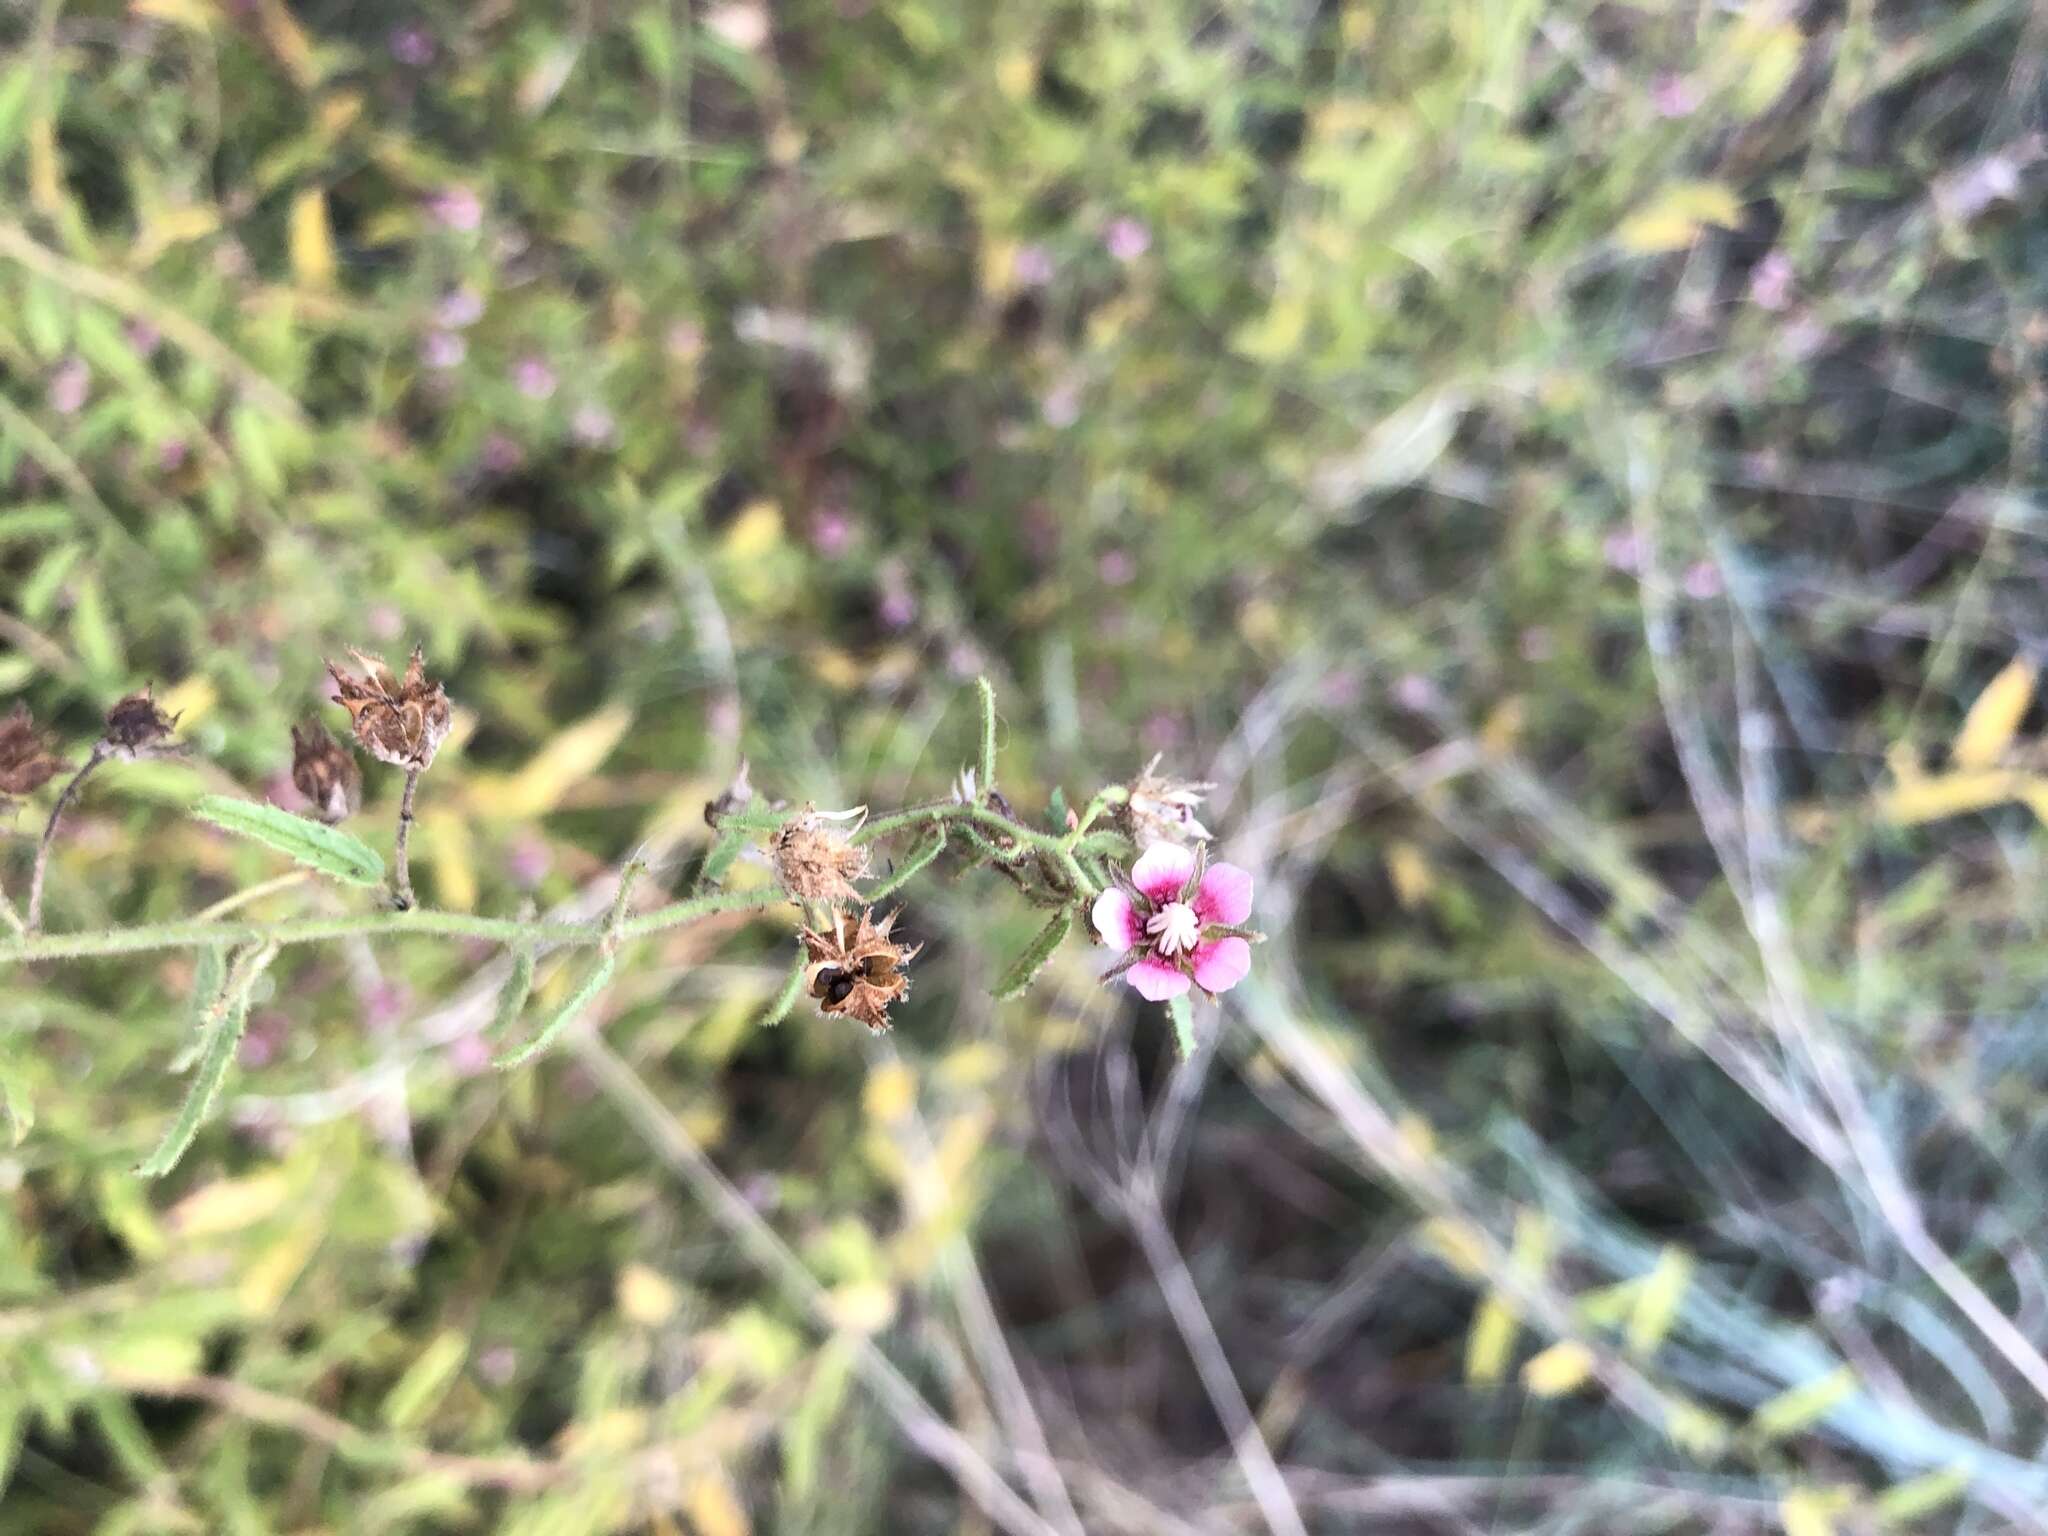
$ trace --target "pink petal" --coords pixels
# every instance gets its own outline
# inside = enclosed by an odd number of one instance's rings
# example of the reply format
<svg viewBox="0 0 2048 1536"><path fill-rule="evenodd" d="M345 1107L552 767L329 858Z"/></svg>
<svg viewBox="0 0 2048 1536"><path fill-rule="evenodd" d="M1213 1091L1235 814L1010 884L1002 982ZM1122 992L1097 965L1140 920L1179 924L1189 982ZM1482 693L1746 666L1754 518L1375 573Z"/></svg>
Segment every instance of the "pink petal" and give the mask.
<svg viewBox="0 0 2048 1536"><path fill-rule="evenodd" d="M1206 868L1193 907L1203 924L1239 925L1248 919L1252 910L1253 879L1248 871L1228 863L1213 863Z"/></svg>
<svg viewBox="0 0 2048 1536"><path fill-rule="evenodd" d="M1125 974L1132 986L1148 1001L1164 1001L1187 992L1190 985L1189 979L1185 974L1155 957L1147 957L1136 964Z"/></svg>
<svg viewBox="0 0 2048 1536"><path fill-rule="evenodd" d="M1129 897L1121 890L1113 887L1102 891L1091 909L1091 920L1097 933L1113 952L1121 954L1143 941L1142 930Z"/></svg>
<svg viewBox="0 0 2048 1536"><path fill-rule="evenodd" d="M1131 883L1155 905L1178 899L1181 891L1195 867L1195 855L1187 849L1170 843L1156 843L1139 858L1131 871Z"/></svg>
<svg viewBox="0 0 2048 1536"><path fill-rule="evenodd" d="M1234 986L1248 974L1251 961L1250 945L1245 939L1233 936L1198 945L1193 953L1194 976L1196 983L1209 993L1222 993Z"/></svg>

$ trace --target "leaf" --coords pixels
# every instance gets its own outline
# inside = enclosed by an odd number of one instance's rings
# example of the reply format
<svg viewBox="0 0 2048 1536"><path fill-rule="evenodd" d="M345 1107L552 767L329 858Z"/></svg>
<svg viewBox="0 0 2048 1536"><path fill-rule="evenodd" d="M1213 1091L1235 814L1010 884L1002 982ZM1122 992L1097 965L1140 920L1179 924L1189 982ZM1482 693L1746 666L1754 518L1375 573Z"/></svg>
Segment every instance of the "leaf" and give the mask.
<svg viewBox="0 0 2048 1536"><path fill-rule="evenodd" d="M1313 472L1312 489L1316 500L1327 509L1343 509L1370 492L1395 489L1421 479L1431 470L1447 448L1469 405L1464 390L1446 385L1428 390L1414 397L1376 424L1356 453L1319 464Z"/></svg>
<svg viewBox="0 0 2048 1536"><path fill-rule="evenodd" d="M933 835L918 846L880 883L868 891L865 900L876 901L895 892L935 860L946 846L946 832L941 826L935 830Z"/></svg>
<svg viewBox="0 0 2048 1536"><path fill-rule="evenodd" d="M706 857L697 877L696 888L701 891L716 887L730 869L749 842L748 836L742 830L723 826Z"/></svg>
<svg viewBox="0 0 2048 1536"><path fill-rule="evenodd" d="M1626 250L1640 254L1656 254L1682 249L1689 246L1706 224L1733 228L1741 222L1742 202L1729 187L1709 182L1676 182L1664 188L1650 202L1623 221L1616 233L1617 242Z"/></svg>
<svg viewBox="0 0 2048 1536"><path fill-rule="evenodd" d="M530 946L520 946L514 951L512 970L499 997L489 1031L492 1037L499 1037L509 1030L523 1011L532 988L535 965L535 952Z"/></svg>
<svg viewBox="0 0 2048 1536"><path fill-rule="evenodd" d="M992 996L999 1001L1010 999L1022 993L1049 961L1071 929L1073 916L1071 908L1062 908L1052 918L1011 965L994 987Z"/></svg>
<svg viewBox="0 0 2048 1536"><path fill-rule="evenodd" d="M1812 1381L1790 1389L1760 1404L1751 1415L1751 1426L1760 1438L1772 1440L1796 1433L1814 1424L1858 1390L1856 1372L1845 1365Z"/></svg>
<svg viewBox="0 0 2048 1536"><path fill-rule="evenodd" d="M1560 1397L1575 1391L1591 1377L1595 1359L1591 1349L1577 1340L1561 1340L1542 1351L1524 1364L1521 1374L1524 1385L1533 1395L1544 1398Z"/></svg>
<svg viewBox="0 0 2048 1536"><path fill-rule="evenodd" d="M1517 1332L1516 1317L1509 1305L1497 1292L1485 1297L1475 1312L1468 1338L1465 1359L1465 1373L1467 1381L1476 1384L1493 1384L1503 1379Z"/></svg>
<svg viewBox="0 0 2048 1536"><path fill-rule="evenodd" d="M1900 782L1878 795L1874 808L1881 819L1896 826L1906 826L1992 808L2028 791L2029 782L2024 776L2009 770L1984 770L1923 776Z"/></svg>
<svg viewBox="0 0 2048 1536"><path fill-rule="evenodd" d="M355 836L267 804L209 794L193 804L192 815L226 831L257 840L307 866L345 882L365 886L380 886L386 877L382 857Z"/></svg>
<svg viewBox="0 0 2048 1536"><path fill-rule="evenodd" d="M682 1299L675 1285L649 1266L637 1262L628 1264L618 1276L615 1289L618 1310L629 1321L646 1327L661 1324L674 1315Z"/></svg>
<svg viewBox="0 0 2048 1536"><path fill-rule="evenodd" d="M686 1497L686 1507L691 1524L699 1536L751 1536L751 1526L746 1512L728 1477L721 1472L711 1472L698 1477L692 1484Z"/></svg>
<svg viewBox="0 0 2048 1536"><path fill-rule="evenodd" d="M1060 835L1068 830L1069 808L1064 795L1063 786L1055 785L1048 799L1046 821L1050 830Z"/></svg>
<svg viewBox="0 0 2048 1536"><path fill-rule="evenodd" d="M23 1143L35 1124L35 1115L24 1064L16 1057L12 1043L16 1034L0 1052L0 1110L4 1110L11 1145L17 1147Z"/></svg>
<svg viewBox="0 0 2048 1536"><path fill-rule="evenodd" d="M633 724L633 710L616 702L560 731L512 775L480 786L474 791L476 808L485 815L523 821L536 819L554 810L568 792L590 778L614 750Z"/></svg>
<svg viewBox="0 0 2048 1536"><path fill-rule="evenodd" d="M288 242L290 265L297 280L307 288L322 290L332 287L336 269L336 259L324 194L319 188L308 188L295 195L290 208Z"/></svg>
<svg viewBox="0 0 2048 1536"><path fill-rule="evenodd" d="M1960 1498L1969 1488L1971 1480L1967 1467L1951 1466L1932 1471L1892 1487L1874 1500L1873 1508L1880 1525L1905 1526Z"/></svg>
<svg viewBox="0 0 2048 1536"><path fill-rule="evenodd" d="M135 1170L140 1177L160 1177L176 1166L207 1117L232 1064L246 1023L251 989L277 953L275 944L250 953L208 1010L198 1068L180 1110L158 1146Z"/></svg>
<svg viewBox="0 0 2048 1536"><path fill-rule="evenodd" d="M615 967L615 956L604 953L569 999L528 1043L496 1058L492 1064L502 1070L508 1070L525 1064L547 1049L601 993L609 983Z"/></svg>
<svg viewBox="0 0 2048 1536"><path fill-rule="evenodd" d="M1784 1536L1833 1536L1837 1529L1833 1516L1842 1510L1845 1502L1838 1492L1812 1489L1795 1489L1782 1496L1778 1512Z"/></svg>
<svg viewBox="0 0 2048 1536"><path fill-rule="evenodd" d="M2023 657L2014 659L1994 677L1973 702L1952 747L1951 757L1955 768L1966 770L1987 769L1996 766L2010 745L2035 695L2038 671L2033 661Z"/></svg>
<svg viewBox="0 0 2048 1536"><path fill-rule="evenodd" d="M1196 1040L1193 1023L1192 1008L1185 993L1168 1000L1169 1015L1175 1030L1176 1040L1182 1061L1191 1059L1196 1049Z"/></svg>
<svg viewBox="0 0 2048 1536"><path fill-rule="evenodd" d="M1674 1246L1666 1246L1635 1296L1628 1318L1626 1336L1629 1349L1640 1356L1654 1351L1668 1334L1690 1282L1693 1261L1685 1251Z"/></svg>
<svg viewBox="0 0 2048 1536"><path fill-rule="evenodd" d="M408 1429L424 1420L452 1382L468 1353L468 1340L462 1333L451 1329L438 1334L421 1352L384 1399L379 1413L383 1421L391 1429Z"/></svg>
<svg viewBox="0 0 2048 1536"><path fill-rule="evenodd" d="M278 1211L292 1195L292 1183L283 1171L274 1169L249 1177L221 1180L202 1186L176 1203L165 1215L165 1224L182 1239L214 1237L254 1225Z"/></svg>
<svg viewBox="0 0 2048 1536"><path fill-rule="evenodd" d="M764 1027L778 1025L786 1018L801 993L807 965L806 956L799 950L789 972L757 1024Z"/></svg>

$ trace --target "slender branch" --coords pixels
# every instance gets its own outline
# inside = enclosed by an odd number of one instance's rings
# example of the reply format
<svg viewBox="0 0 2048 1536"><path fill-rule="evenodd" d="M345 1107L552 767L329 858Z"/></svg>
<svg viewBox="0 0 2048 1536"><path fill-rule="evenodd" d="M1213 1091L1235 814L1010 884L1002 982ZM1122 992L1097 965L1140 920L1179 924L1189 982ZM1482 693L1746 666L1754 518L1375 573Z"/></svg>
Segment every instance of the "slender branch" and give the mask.
<svg viewBox="0 0 2048 1536"><path fill-rule="evenodd" d="M422 769L417 765L407 770L400 806L394 851L393 904L400 912L414 908L415 900L409 869L409 837L414 818L414 804Z"/></svg>
<svg viewBox="0 0 2048 1536"><path fill-rule="evenodd" d="M54 804L39 844L32 873L26 920L27 933L33 935L40 926L43 893L48 864L59 825L66 811L86 780L108 757L107 747L103 741L95 744L86 761L66 784Z"/></svg>
<svg viewBox="0 0 2048 1536"><path fill-rule="evenodd" d="M406 936L477 939L503 944L538 944L562 947L586 947L602 944L606 930L602 924L535 922L416 908L407 912L388 911L324 918L294 919L271 924L242 924L190 919L170 923L77 934L34 935L19 939L0 939L0 965L48 960L120 955L206 945L275 944L286 946L339 938ZM667 905L618 925L620 940L642 937L717 915L760 910L784 903L788 899L778 888L744 893L720 892Z"/></svg>

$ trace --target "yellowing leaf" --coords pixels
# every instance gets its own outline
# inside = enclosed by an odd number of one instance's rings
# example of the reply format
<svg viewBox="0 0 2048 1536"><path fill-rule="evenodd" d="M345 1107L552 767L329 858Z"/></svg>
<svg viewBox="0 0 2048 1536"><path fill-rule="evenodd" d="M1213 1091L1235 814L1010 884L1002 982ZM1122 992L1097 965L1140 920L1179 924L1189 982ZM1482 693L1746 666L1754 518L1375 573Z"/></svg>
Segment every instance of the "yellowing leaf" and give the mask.
<svg viewBox="0 0 2048 1536"><path fill-rule="evenodd" d="M778 505L771 500L759 499L744 506L726 532L722 544L722 553L737 564L759 559L774 550L782 540L782 518Z"/></svg>
<svg viewBox="0 0 2048 1536"><path fill-rule="evenodd" d="M630 1321L643 1326L658 1326L674 1315L680 1303L680 1294L671 1282L646 1265L634 1263L628 1265L619 1275L616 1286L616 1299L620 1313Z"/></svg>
<svg viewBox="0 0 2048 1536"><path fill-rule="evenodd" d="M1893 1487L1874 1500L1874 1511L1881 1524L1894 1527L1906 1526L1959 1499L1968 1489L1971 1479L1967 1470L1959 1466L1951 1466L1926 1473Z"/></svg>
<svg viewBox="0 0 2048 1536"><path fill-rule="evenodd" d="M1994 677L1974 701L1954 742L1951 755L1956 768L1966 770L1991 768L2005 755L2034 696L2038 670L2033 662L2023 657L2014 659Z"/></svg>
<svg viewBox="0 0 2048 1536"><path fill-rule="evenodd" d="M467 820L456 811L429 811L420 817L420 825L434 869L439 904L455 911L473 911L479 899L479 885L472 854L473 835Z"/></svg>
<svg viewBox="0 0 2048 1536"><path fill-rule="evenodd" d="M98 1353L99 1363L109 1376L124 1385L152 1382L171 1382L190 1377L199 1371L202 1359L201 1342L192 1338L176 1336L145 1336L115 1340Z"/></svg>
<svg viewBox="0 0 2048 1536"><path fill-rule="evenodd" d="M1670 1403L1667 1408L1664 1429L1672 1444L1699 1460L1712 1461L1725 1449L1728 1438L1728 1427L1720 1417L1704 1407L1681 1399Z"/></svg>
<svg viewBox="0 0 2048 1536"><path fill-rule="evenodd" d="M524 821L544 816L555 808L569 790L591 777L607 759L633 723L633 712L625 704L613 703L560 732L511 776L479 785L474 792L474 802L481 815Z"/></svg>
<svg viewBox="0 0 2048 1536"><path fill-rule="evenodd" d="M468 1352L468 1340L461 1332L451 1329L441 1332L423 1348L384 1399L380 1412L384 1424L395 1429L409 1429L424 1421L452 1383Z"/></svg>
<svg viewBox="0 0 2048 1536"><path fill-rule="evenodd" d="M300 1222L256 1257L243 1273L237 1289L238 1301L252 1317L266 1317L274 1311L302 1272L325 1234L325 1217L317 1214Z"/></svg>
<svg viewBox="0 0 2048 1536"><path fill-rule="evenodd" d="M1682 249L1691 243L1705 224L1732 228L1741 222L1741 202L1727 186L1708 182L1678 182L1665 187L1649 203L1623 221L1615 236L1624 249L1643 255Z"/></svg>
<svg viewBox="0 0 2048 1536"><path fill-rule="evenodd" d="M166 1215L166 1222L180 1238L210 1237L244 1228L273 1215L291 1194L291 1183L280 1169L243 1178L223 1180L205 1185L180 1200Z"/></svg>
<svg viewBox="0 0 2048 1536"><path fill-rule="evenodd" d="M1795 23L1770 16L1776 7L1759 5L1735 27L1731 42L1737 68L1736 105L1742 116L1758 116L1775 101L1796 74L1804 46L1803 34Z"/></svg>
<svg viewBox="0 0 2048 1536"><path fill-rule="evenodd" d="M1784 1495L1779 1504L1779 1517L1785 1536L1834 1536L1836 1529L1833 1516L1844 1510L1849 1501L1843 1492L1835 1490L1796 1489Z"/></svg>
<svg viewBox="0 0 2048 1536"><path fill-rule="evenodd" d="M1036 88L1038 73L1037 63L1029 53L1019 50L1013 50L1002 55L996 63L995 74L998 88L1005 97L1013 101L1022 101L1028 98Z"/></svg>
<svg viewBox="0 0 2048 1536"><path fill-rule="evenodd" d="M1751 1418L1751 1426L1761 1438L1768 1440L1796 1433L1814 1424L1859 1389L1854 1369L1845 1365L1813 1381L1791 1388L1755 1408Z"/></svg>
<svg viewBox="0 0 2048 1536"><path fill-rule="evenodd" d="M317 187L300 191L294 198L290 208L288 246L292 270L298 281L308 288L325 289L333 285L336 263L324 194Z"/></svg>
<svg viewBox="0 0 2048 1536"><path fill-rule="evenodd" d="M837 1286L827 1297L827 1310L835 1325L850 1332L867 1334L877 1332L889 1325L896 1315L897 1300L892 1287L878 1281L858 1281Z"/></svg>
<svg viewBox="0 0 2048 1536"><path fill-rule="evenodd" d="M1490 756L1504 756L1514 751L1522 734L1525 718L1524 701L1518 696L1510 696L1491 711L1482 725L1478 737L1480 745Z"/></svg>
<svg viewBox="0 0 2048 1536"><path fill-rule="evenodd" d="M1465 1374L1468 1381L1475 1384L1498 1383L1504 1376L1517 1331L1516 1316L1505 1299L1496 1292L1485 1297L1476 1311L1468 1337L1465 1359Z"/></svg>
<svg viewBox="0 0 2048 1536"><path fill-rule="evenodd" d="M1415 910L1428 898L1435 888L1435 874L1426 856L1413 843L1398 841L1389 845L1385 854L1387 872L1398 902L1404 909Z"/></svg>
<svg viewBox="0 0 2048 1536"><path fill-rule="evenodd" d="M750 1523L745 1510L727 1477L722 1473L712 1473L699 1478L690 1486L686 1501L687 1515L698 1536L750 1536Z"/></svg>
<svg viewBox="0 0 2048 1536"><path fill-rule="evenodd" d="M206 716L218 701L218 692L211 679L200 673L188 677L159 697L159 707L179 721L181 727L188 727Z"/></svg>
<svg viewBox="0 0 2048 1536"><path fill-rule="evenodd" d="M1638 1292L1629 1315L1626 1334L1629 1349L1638 1354L1648 1354L1656 1349L1668 1333L1689 1284L1692 1268L1692 1258L1681 1249L1667 1245Z"/></svg>
<svg viewBox="0 0 2048 1536"><path fill-rule="evenodd" d="M255 0L257 20L264 39L295 84L302 88L310 87L318 80L311 45L307 35L292 15L285 0Z"/></svg>
<svg viewBox="0 0 2048 1536"><path fill-rule="evenodd" d="M203 0L130 0L130 14L142 18L171 22L201 33L207 32L220 13L216 6L208 4Z"/></svg>
<svg viewBox="0 0 2048 1536"><path fill-rule="evenodd" d="M915 1103L916 1081L911 1069L899 1062L885 1062L870 1071L863 1089L863 1107L869 1118L886 1123L900 1119L908 1113Z"/></svg>
<svg viewBox="0 0 2048 1536"><path fill-rule="evenodd" d="M1533 1357L1524 1364L1521 1374L1524 1385L1534 1395L1547 1398L1562 1396L1575 1391L1591 1377L1596 1357L1587 1346L1575 1340L1561 1340Z"/></svg>
<svg viewBox="0 0 2048 1536"><path fill-rule="evenodd" d="M1982 810L2011 800L2029 787L2024 776L2004 769L1931 775L1897 785L1877 796L1876 810L1881 819L1901 827Z"/></svg>
<svg viewBox="0 0 2048 1536"><path fill-rule="evenodd" d="M1424 1223L1417 1236L1422 1246L1443 1260L1456 1272L1468 1279L1481 1278L1486 1272L1485 1247L1478 1231L1469 1224L1452 1218L1435 1217Z"/></svg>

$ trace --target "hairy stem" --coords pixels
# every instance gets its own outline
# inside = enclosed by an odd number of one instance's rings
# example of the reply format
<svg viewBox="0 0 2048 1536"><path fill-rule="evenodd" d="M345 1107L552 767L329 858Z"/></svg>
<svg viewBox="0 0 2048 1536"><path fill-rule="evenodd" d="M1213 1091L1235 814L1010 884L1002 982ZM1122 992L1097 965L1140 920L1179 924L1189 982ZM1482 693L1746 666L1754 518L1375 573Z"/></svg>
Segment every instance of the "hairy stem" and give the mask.
<svg viewBox="0 0 2048 1536"><path fill-rule="evenodd" d="M66 784L56 800L40 840L32 872L26 919L26 934L33 935L40 925L44 885L49 859L61 820L87 778L106 760L107 750L104 741L96 743L84 763Z"/></svg>
<svg viewBox="0 0 2048 1536"><path fill-rule="evenodd" d="M410 911L416 904L409 871L409 837L414 818L414 804L422 768L415 766L408 769L402 794L395 842L392 898L395 908L400 911Z"/></svg>

